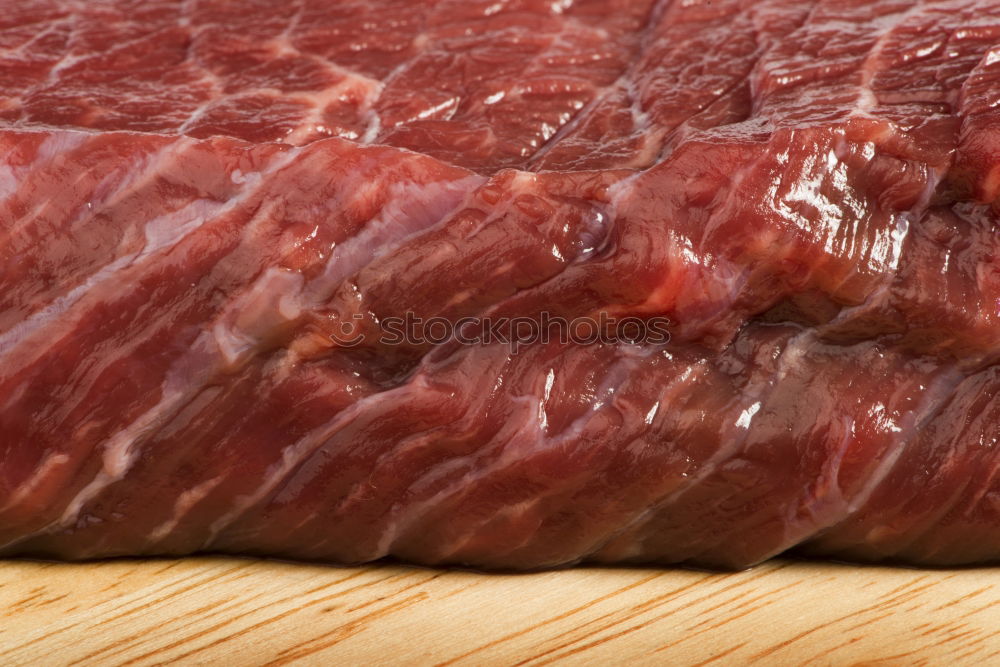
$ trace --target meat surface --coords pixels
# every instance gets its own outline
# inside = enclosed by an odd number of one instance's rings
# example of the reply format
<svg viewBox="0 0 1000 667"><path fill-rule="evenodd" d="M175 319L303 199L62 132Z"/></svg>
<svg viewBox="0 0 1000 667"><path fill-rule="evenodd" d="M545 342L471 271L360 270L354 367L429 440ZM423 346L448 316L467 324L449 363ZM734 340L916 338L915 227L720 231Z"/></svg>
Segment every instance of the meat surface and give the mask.
<svg viewBox="0 0 1000 667"><path fill-rule="evenodd" d="M1000 563L1000 3L993 0L298 0L30 0L4 3L0 21L0 555L67 559L222 552L352 563L391 557L417 563L511 569L628 562L743 568L785 552L830 558L940 565ZM666 325L670 336L621 336L584 341L542 336L430 340L430 322L449 323L459 335L491 322L541 323L632 321L644 334ZM422 322L405 341L385 336L389 322Z"/></svg>

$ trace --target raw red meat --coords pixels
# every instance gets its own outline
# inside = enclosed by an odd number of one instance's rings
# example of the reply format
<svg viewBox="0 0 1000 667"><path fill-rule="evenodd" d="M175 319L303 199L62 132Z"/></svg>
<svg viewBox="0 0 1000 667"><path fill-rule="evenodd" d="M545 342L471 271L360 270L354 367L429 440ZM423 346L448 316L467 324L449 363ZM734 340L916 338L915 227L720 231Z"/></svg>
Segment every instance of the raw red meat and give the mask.
<svg viewBox="0 0 1000 667"><path fill-rule="evenodd" d="M1000 562L1000 4L991 0L455 0L439 1L30 0L5 3L0 19L0 554L76 558L218 551L353 563L393 556L418 563L520 569L593 561L744 567L787 551L823 557L947 565ZM383 335L388 321L437 317L443 322L614 318L669 325L670 341L390 342Z"/></svg>

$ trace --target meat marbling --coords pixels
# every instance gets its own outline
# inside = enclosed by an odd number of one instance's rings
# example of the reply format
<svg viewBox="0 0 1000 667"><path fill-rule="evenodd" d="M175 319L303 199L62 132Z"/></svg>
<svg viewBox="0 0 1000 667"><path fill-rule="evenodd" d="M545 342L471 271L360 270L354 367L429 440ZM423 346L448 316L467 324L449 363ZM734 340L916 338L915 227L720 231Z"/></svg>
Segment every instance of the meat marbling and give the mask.
<svg viewBox="0 0 1000 667"><path fill-rule="evenodd" d="M523 570L591 561L745 567L786 551L821 557L944 565L1000 562L1000 3L990 0L344 0L254 0L27 0L4 3L0 24L0 554L74 559L215 551L353 563L389 557L420 563ZM670 341L391 343L378 334L390 318L577 319L605 316L670 321Z"/></svg>

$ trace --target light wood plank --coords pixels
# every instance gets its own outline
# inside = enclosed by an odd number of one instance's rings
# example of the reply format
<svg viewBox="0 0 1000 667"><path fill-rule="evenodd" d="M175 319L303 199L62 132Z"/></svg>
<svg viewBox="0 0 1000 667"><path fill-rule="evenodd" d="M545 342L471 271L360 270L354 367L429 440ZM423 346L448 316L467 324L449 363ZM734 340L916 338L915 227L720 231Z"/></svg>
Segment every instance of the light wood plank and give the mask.
<svg viewBox="0 0 1000 667"><path fill-rule="evenodd" d="M633 664L796 663L838 664L877 661L887 664L1000 664L1000 568L932 571L778 561L744 573L722 574L660 569L580 569L519 575L488 575L387 565L347 568L222 558L122 561L74 565L12 561L0 562L0 665L79 664L99 665L208 664L523 664L628 662Z"/></svg>

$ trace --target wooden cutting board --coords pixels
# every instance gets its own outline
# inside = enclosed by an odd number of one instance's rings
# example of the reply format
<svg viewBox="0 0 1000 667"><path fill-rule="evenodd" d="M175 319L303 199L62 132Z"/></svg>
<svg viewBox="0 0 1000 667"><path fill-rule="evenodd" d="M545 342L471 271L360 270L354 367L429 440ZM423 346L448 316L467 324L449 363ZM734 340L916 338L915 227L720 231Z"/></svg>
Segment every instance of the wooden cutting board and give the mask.
<svg viewBox="0 0 1000 667"><path fill-rule="evenodd" d="M573 663L696 664L795 663L838 664L877 661L883 664L1000 664L1000 568L930 571L777 561L737 575L656 569L583 569L520 575L489 575L385 565L345 568L221 558L177 560L119 561L78 565L0 561L0 665L107 665L176 663L233 665L280 664L522 664Z"/></svg>

